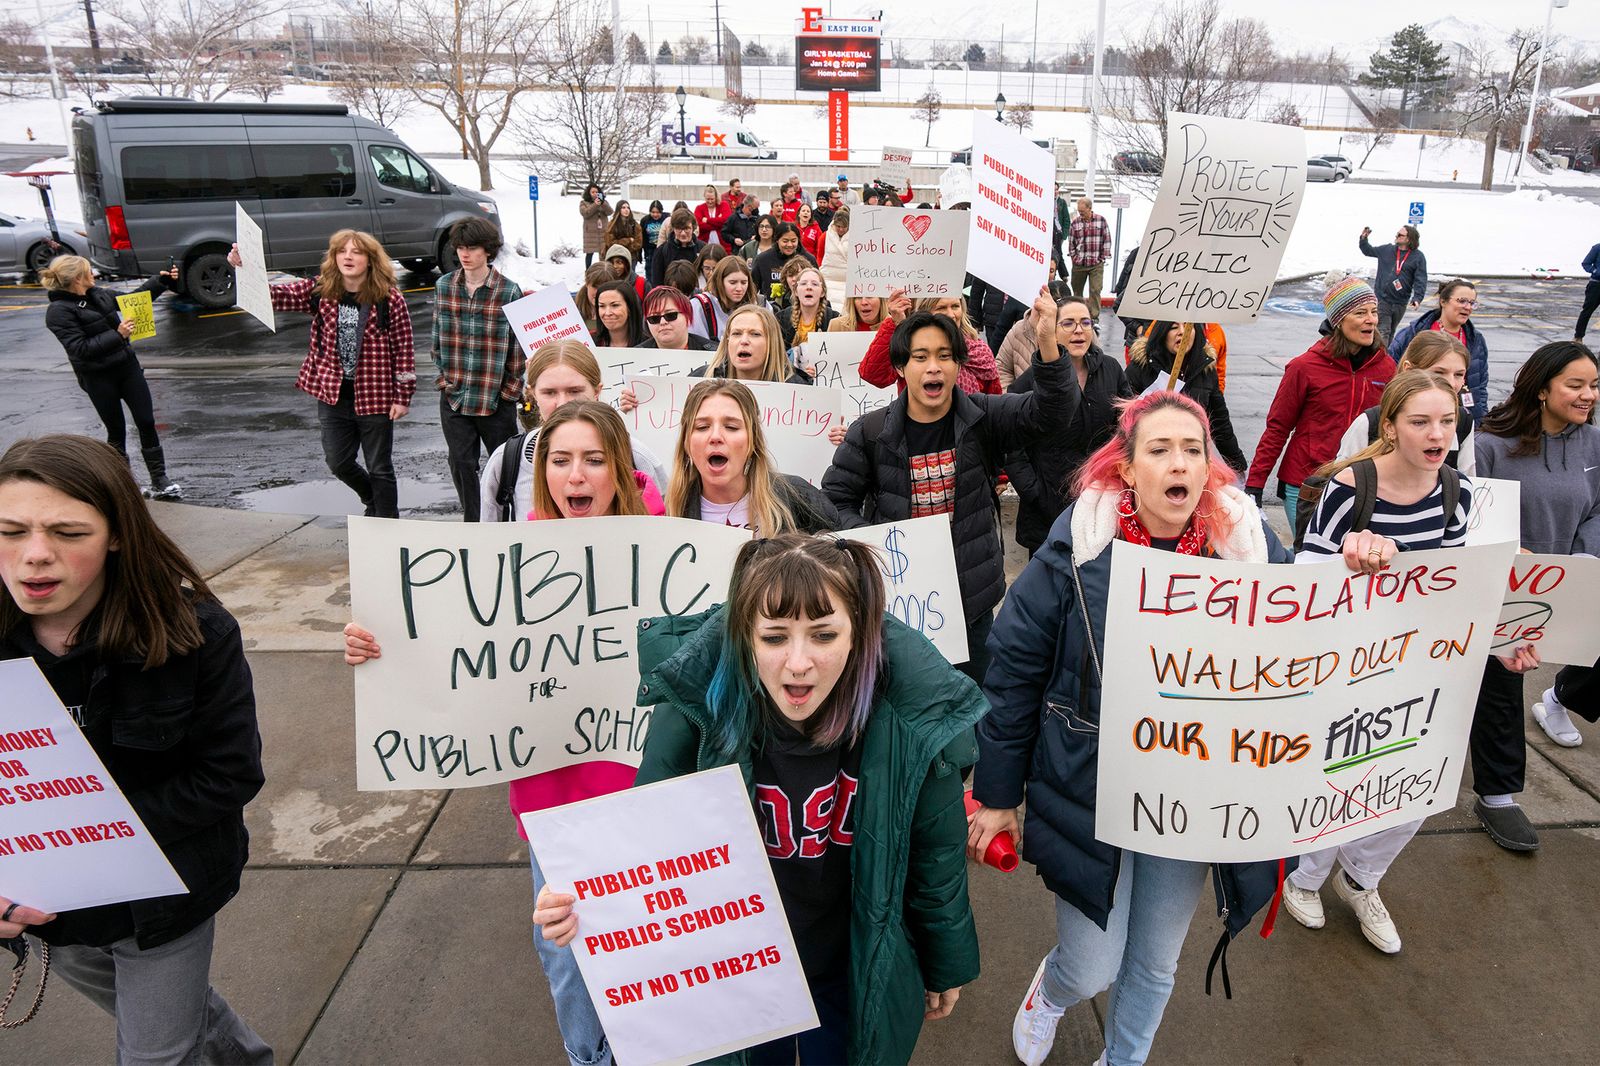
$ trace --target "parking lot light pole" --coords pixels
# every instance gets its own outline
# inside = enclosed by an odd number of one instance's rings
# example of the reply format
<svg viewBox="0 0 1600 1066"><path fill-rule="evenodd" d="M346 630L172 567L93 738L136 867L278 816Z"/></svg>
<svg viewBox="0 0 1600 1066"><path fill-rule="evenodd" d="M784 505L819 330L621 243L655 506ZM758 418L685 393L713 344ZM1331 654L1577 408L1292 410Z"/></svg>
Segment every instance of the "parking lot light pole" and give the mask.
<svg viewBox="0 0 1600 1066"><path fill-rule="evenodd" d="M687 151L685 109L686 93L683 86L679 85L676 90L675 95L677 101L679 113L680 138L679 143L680 149L678 156L686 158L688 155Z"/></svg>

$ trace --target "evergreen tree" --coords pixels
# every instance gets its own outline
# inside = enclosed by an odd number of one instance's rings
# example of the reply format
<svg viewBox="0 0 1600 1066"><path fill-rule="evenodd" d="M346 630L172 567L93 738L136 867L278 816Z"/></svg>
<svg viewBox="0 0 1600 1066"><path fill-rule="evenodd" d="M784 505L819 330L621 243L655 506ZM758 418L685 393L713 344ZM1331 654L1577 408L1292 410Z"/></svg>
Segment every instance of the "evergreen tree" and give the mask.
<svg viewBox="0 0 1600 1066"><path fill-rule="evenodd" d="M1402 92L1401 111L1409 121L1413 100L1426 103L1432 99L1448 77L1450 62L1444 46L1431 40L1422 25L1413 23L1393 34L1388 51L1374 53L1370 58L1370 71L1360 76L1361 83L1384 89L1399 88Z"/></svg>

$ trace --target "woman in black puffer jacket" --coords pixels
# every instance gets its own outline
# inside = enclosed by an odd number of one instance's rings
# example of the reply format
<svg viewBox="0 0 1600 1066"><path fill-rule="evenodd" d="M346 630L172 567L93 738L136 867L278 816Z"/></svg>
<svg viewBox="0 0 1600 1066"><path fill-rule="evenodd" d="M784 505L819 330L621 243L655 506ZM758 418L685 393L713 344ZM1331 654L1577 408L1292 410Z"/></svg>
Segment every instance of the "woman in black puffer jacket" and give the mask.
<svg viewBox="0 0 1600 1066"><path fill-rule="evenodd" d="M1208 415L1213 439L1219 453L1228 465L1242 474L1249 467L1236 438L1217 373L1217 352L1209 343L1201 325L1188 325L1190 344L1177 376L1182 385L1181 392L1201 405ZM1131 348L1126 374L1134 394L1143 394L1159 377L1165 389L1186 324L1155 322Z"/></svg>
<svg viewBox="0 0 1600 1066"><path fill-rule="evenodd" d="M116 291L95 285L95 275L88 260L78 255L56 256L39 275L50 294L45 323L64 348L77 379L104 424L108 442L126 456L126 426L123 405L132 413L150 480L149 496L170 499L181 497L181 488L167 476L163 449L157 433L151 395L140 364L129 338L135 323L120 316ZM133 292L149 291L157 295L170 288L178 276L175 268L154 276Z"/></svg>

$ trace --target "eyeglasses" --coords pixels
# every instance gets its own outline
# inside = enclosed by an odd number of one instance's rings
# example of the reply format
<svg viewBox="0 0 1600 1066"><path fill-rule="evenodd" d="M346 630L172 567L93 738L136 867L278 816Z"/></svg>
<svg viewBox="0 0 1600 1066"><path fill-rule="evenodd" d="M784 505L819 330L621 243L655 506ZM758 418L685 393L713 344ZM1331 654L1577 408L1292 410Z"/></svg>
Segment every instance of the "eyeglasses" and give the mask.
<svg viewBox="0 0 1600 1066"><path fill-rule="evenodd" d="M1473 299L1453 298L1451 302L1461 307L1470 309L1476 307L1477 301Z"/></svg>
<svg viewBox="0 0 1600 1066"><path fill-rule="evenodd" d="M674 310L656 314L648 315L644 318L649 325L658 325L664 323L671 323L677 321L681 313L678 311Z"/></svg>
<svg viewBox="0 0 1600 1066"><path fill-rule="evenodd" d="M1086 319L1066 319L1058 321L1058 329L1070 332L1074 332L1080 330L1091 331L1095 328L1095 324L1092 320Z"/></svg>

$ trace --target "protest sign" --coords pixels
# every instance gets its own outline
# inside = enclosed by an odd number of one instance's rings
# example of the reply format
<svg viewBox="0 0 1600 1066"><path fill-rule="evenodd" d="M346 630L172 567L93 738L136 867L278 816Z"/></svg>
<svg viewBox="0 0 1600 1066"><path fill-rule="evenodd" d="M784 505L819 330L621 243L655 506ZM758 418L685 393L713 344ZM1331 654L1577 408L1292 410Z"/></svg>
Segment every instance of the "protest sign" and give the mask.
<svg viewBox="0 0 1600 1066"><path fill-rule="evenodd" d="M772 382L741 382L751 389L758 407L761 424L775 471L795 475L817 486L832 461L835 445L829 440L829 428L843 423L844 394L840 389ZM630 433L662 457L675 454L684 400L699 378L642 376L629 379L639 405L623 417Z"/></svg>
<svg viewBox="0 0 1600 1066"><path fill-rule="evenodd" d="M1520 482L1475 476L1470 478L1473 493L1465 541L1467 545L1500 543L1508 541L1514 544L1520 543Z"/></svg>
<svg viewBox="0 0 1600 1066"><path fill-rule="evenodd" d="M602 374L602 399L615 405L621 389L630 377L642 375L662 377L671 376L686 376L692 371L708 364L714 353L702 351L602 347L594 349Z"/></svg>
<svg viewBox="0 0 1600 1066"><path fill-rule="evenodd" d="M878 181L900 193L909 186L912 149L884 146L881 150L881 160L876 176Z"/></svg>
<svg viewBox="0 0 1600 1066"><path fill-rule="evenodd" d="M593 349L595 345L570 294L563 285L554 284L506 305L502 309L519 341L530 356L543 344L565 339L579 340Z"/></svg>
<svg viewBox="0 0 1600 1066"><path fill-rule="evenodd" d="M1052 202L1056 160L1050 151L974 111L972 161L973 195L971 203L968 270L1029 307L1048 278L1054 208Z"/></svg>
<svg viewBox="0 0 1600 1066"><path fill-rule="evenodd" d="M353 517L348 521L352 616L373 631L385 654L355 670L357 786L363 790L466 787L499 783L586 763L596 778L625 788L640 760L651 713L633 706L640 673L635 657L637 623L646 618L702 612L725 598L735 555L750 533L685 519L627 516L539 522L448 524Z"/></svg>
<svg viewBox="0 0 1600 1066"><path fill-rule="evenodd" d="M156 332L153 319L153 296L150 290L117 295L117 302L122 318L134 322L134 328L128 338L131 342L155 336Z"/></svg>
<svg viewBox="0 0 1600 1066"><path fill-rule="evenodd" d="M965 620L948 515L938 515L841 531L840 536L870 544L876 549L885 578L887 611L927 637L951 663L960 664L969 660Z"/></svg>
<svg viewBox="0 0 1600 1066"><path fill-rule="evenodd" d="M1600 559L1583 556L1522 554L1514 555L1490 652L1509 656L1518 645L1533 644L1542 662L1588 666L1600 659L1600 628L1595 625L1595 604L1600 601Z"/></svg>
<svg viewBox="0 0 1600 1066"><path fill-rule="evenodd" d="M1150 216L1129 287L1125 290L1118 314L1162 321L1235 323L1255 320L1270 292L1305 192L1305 134L1299 127L1173 112L1167 116L1167 150L1160 190Z"/></svg>
<svg viewBox="0 0 1600 1066"><path fill-rule="evenodd" d="M31 658L0 662L0 690L6 693L5 713L0 725L0 855L0 891L11 900L48 913L185 893L185 886Z"/></svg>
<svg viewBox="0 0 1600 1066"><path fill-rule="evenodd" d="M1095 837L1142 853L1205 862L1259 861L1341 845L1396 825L1454 808L1473 712L1503 587L1500 576L1515 550L1511 543L1404 553L1390 569L1372 576L1352 574L1339 557L1314 565L1268 566L1177 555L1115 541L1105 624ZM1053 706L1044 729L1094 730L1073 705Z"/></svg>
<svg viewBox="0 0 1600 1066"><path fill-rule="evenodd" d="M242 206L236 202L236 241L241 262L235 269L235 301L238 307L255 317L269 329L275 332L275 317L265 262L263 232Z"/></svg>
<svg viewBox="0 0 1600 1066"><path fill-rule="evenodd" d="M815 1027L819 1023L741 772L731 765L573 804L521 815L528 837L551 889L576 897L577 935L571 947L616 1060L638 1065L697 1062Z"/></svg>
<svg viewBox="0 0 1600 1066"><path fill-rule="evenodd" d="M844 418L847 426L869 411L886 406L896 398L897 391L893 386L881 388L862 381L859 372L859 366L875 334L872 330L834 333L814 333L801 347L801 362L810 369L816 386L841 389L844 394Z"/></svg>
<svg viewBox="0 0 1600 1066"><path fill-rule="evenodd" d="M900 288L911 298L961 295L966 275L969 213L867 206L852 208L851 227L846 237L849 243L846 288L849 296L886 296Z"/></svg>

